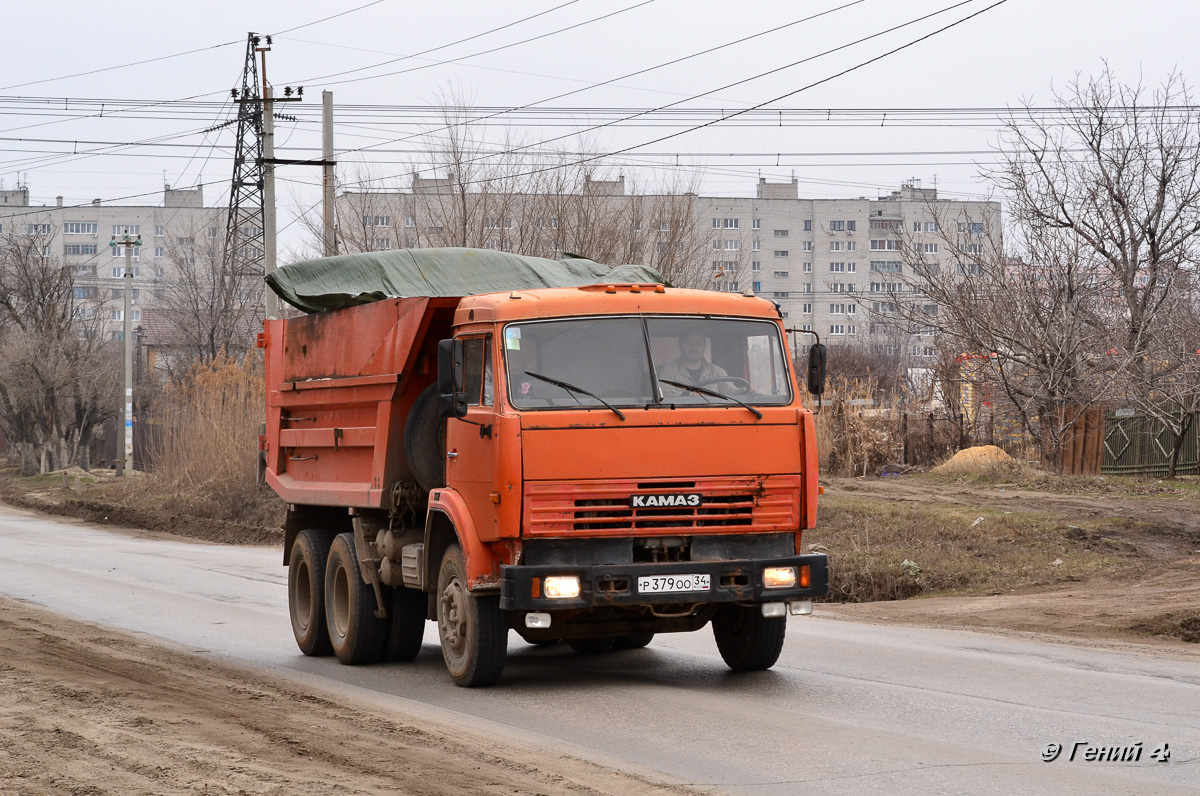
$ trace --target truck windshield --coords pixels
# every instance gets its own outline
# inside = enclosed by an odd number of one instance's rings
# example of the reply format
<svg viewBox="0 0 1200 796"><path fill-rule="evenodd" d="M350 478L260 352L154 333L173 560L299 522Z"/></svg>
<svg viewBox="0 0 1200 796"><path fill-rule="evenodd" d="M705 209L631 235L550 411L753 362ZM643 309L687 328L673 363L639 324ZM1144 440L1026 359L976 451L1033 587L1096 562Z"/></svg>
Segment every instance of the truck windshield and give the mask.
<svg viewBox="0 0 1200 796"><path fill-rule="evenodd" d="M791 387L777 325L765 320L700 318L677 316L645 316L539 321L511 324L504 328L504 349L509 399L515 407L529 409L606 405L633 407L665 403L676 405L783 405L791 402ZM529 374L539 374L578 388L572 391ZM691 390L687 386L703 387L703 392Z"/></svg>

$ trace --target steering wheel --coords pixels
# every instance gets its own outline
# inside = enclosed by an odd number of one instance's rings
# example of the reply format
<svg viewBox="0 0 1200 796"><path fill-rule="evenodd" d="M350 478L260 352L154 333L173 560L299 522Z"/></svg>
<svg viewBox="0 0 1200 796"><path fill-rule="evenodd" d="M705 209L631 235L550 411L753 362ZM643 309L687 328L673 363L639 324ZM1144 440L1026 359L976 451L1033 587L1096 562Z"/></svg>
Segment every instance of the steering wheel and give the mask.
<svg viewBox="0 0 1200 796"><path fill-rule="evenodd" d="M695 386L702 387L721 382L728 382L733 383L736 388L748 390L752 387L748 380L739 377L727 376L722 376L705 379L698 382Z"/></svg>

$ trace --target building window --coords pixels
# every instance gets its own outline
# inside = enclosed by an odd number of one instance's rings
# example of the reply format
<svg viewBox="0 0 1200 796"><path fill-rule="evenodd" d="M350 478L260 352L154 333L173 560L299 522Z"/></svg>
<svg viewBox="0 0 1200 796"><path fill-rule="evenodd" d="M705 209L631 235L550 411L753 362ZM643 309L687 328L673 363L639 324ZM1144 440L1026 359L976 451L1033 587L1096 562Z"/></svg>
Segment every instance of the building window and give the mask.
<svg viewBox="0 0 1200 796"><path fill-rule="evenodd" d="M738 240L734 239L730 240L728 239L724 241L724 250L738 250L740 244Z"/></svg>
<svg viewBox="0 0 1200 796"><path fill-rule="evenodd" d="M803 262L803 273L813 273L813 266L812 262Z"/></svg>
<svg viewBox="0 0 1200 796"><path fill-rule="evenodd" d="M966 233L974 235L982 235L984 232L984 224L980 222L960 223L958 225L958 231L961 233Z"/></svg>
<svg viewBox="0 0 1200 796"><path fill-rule="evenodd" d="M196 242L193 237L177 237L177 244L183 246L188 245L192 245Z"/></svg>
<svg viewBox="0 0 1200 796"><path fill-rule="evenodd" d="M872 231L884 231L895 232L900 231L902 222L897 220L875 219L871 219L869 223L869 229Z"/></svg>
<svg viewBox="0 0 1200 796"><path fill-rule="evenodd" d="M856 231L856 220L846 220L846 232L852 232Z"/></svg>
<svg viewBox="0 0 1200 796"><path fill-rule="evenodd" d="M832 336L840 336L845 334L845 326L840 324L831 324L829 327L829 334Z"/></svg>
<svg viewBox="0 0 1200 796"><path fill-rule="evenodd" d="M94 264L80 264L77 269L77 275L84 276L97 277L97 266Z"/></svg>
<svg viewBox="0 0 1200 796"><path fill-rule="evenodd" d="M802 291L804 293L813 293L813 287L812 283L804 283Z"/></svg>
<svg viewBox="0 0 1200 796"><path fill-rule="evenodd" d="M843 220L830 220L830 231L845 231L846 227L846 222Z"/></svg>
<svg viewBox="0 0 1200 796"><path fill-rule="evenodd" d="M154 256L156 259L160 259L166 256L166 251L165 247L155 247L154 252Z"/></svg>
<svg viewBox="0 0 1200 796"><path fill-rule="evenodd" d="M845 314L845 304L836 303L829 305L829 314Z"/></svg>
<svg viewBox="0 0 1200 796"><path fill-rule="evenodd" d="M845 251L845 241L830 241L829 248L830 252L838 251L836 252Z"/></svg>
<svg viewBox="0 0 1200 796"><path fill-rule="evenodd" d="M94 236L98 234L98 224L94 222L65 222L63 225L63 234L89 234Z"/></svg>
<svg viewBox="0 0 1200 796"><path fill-rule="evenodd" d="M802 314L812 314L812 303L803 303L802 306Z"/></svg>
<svg viewBox="0 0 1200 796"><path fill-rule="evenodd" d="M723 229L739 229L739 219L735 218L727 218L723 219Z"/></svg>
<svg viewBox="0 0 1200 796"><path fill-rule="evenodd" d="M774 250L773 255L776 258L784 258L789 257L789 250Z"/></svg>
<svg viewBox="0 0 1200 796"><path fill-rule="evenodd" d="M372 248L375 250L390 250L392 247L391 239L386 237L384 238L374 238L372 241Z"/></svg>
<svg viewBox="0 0 1200 796"><path fill-rule="evenodd" d="M938 224L935 222L924 222L924 232L929 233L934 233L938 232Z"/></svg>
<svg viewBox="0 0 1200 796"><path fill-rule="evenodd" d="M757 293L762 291L762 283L757 281L752 283L753 287L753 291Z"/></svg>
<svg viewBox="0 0 1200 796"><path fill-rule="evenodd" d="M982 244L976 243L972 243L970 244L960 245L959 250L966 253L973 254L982 254L983 248Z"/></svg>
<svg viewBox="0 0 1200 796"><path fill-rule="evenodd" d="M117 258L124 259L126 246L122 245L110 246L112 257ZM128 247L132 249L132 259L137 262L140 258L140 247Z"/></svg>
<svg viewBox="0 0 1200 796"><path fill-rule="evenodd" d="M112 276L115 278L125 278L125 270L124 266L117 266L112 268ZM140 276L140 269L135 266L132 270L132 274L134 278Z"/></svg>
<svg viewBox="0 0 1200 796"><path fill-rule="evenodd" d="M140 225L112 225L112 235L117 236L122 236L126 234L135 237L140 236Z"/></svg>
<svg viewBox="0 0 1200 796"><path fill-rule="evenodd" d="M789 277L789 271L783 271L777 270L773 272L773 277L777 279L785 279Z"/></svg>
<svg viewBox="0 0 1200 796"><path fill-rule="evenodd" d="M802 324L802 330L808 331L812 331L812 324L810 323L804 323L806 324Z"/></svg>
<svg viewBox="0 0 1200 796"><path fill-rule="evenodd" d="M23 224L23 234L30 235L49 235L51 231L51 224Z"/></svg>
<svg viewBox="0 0 1200 796"><path fill-rule="evenodd" d="M115 321L124 321L124 309L118 309L120 310L114 309L116 310L112 310L112 315L111 319Z"/></svg>
<svg viewBox="0 0 1200 796"><path fill-rule="evenodd" d="M774 298L785 299L789 297L789 293L785 291L776 291L772 294Z"/></svg>
<svg viewBox="0 0 1200 796"><path fill-rule="evenodd" d="M757 272L761 270L761 261L752 261L752 271Z"/></svg>
<svg viewBox="0 0 1200 796"><path fill-rule="evenodd" d="M164 237L165 233L164 225L155 225L155 237Z"/></svg>
<svg viewBox="0 0 1200 796"><path fill-rule="evenodd" d="M156 266L153 268L154 278L159 279L164 278L165 274L165 269L161 266Z"/></svg>
<svg viewBox="0 0 1200 796"><path fill-rule="evenodd" d="M902 261L870 261L870 271L880 273L902 273Z"/></svg>
<svg viewBox="0 0 1200 796"><path fill-rule="evenodd" d="M921 223L919 222L913 222L913 233L917 233L921 231Z"/></svg>
<svg viewBox="0 0 1200 796"><path fill-rule="evenodd" d="M761 251L761 241L756 239L752 243L752 251Z"/></svg>
<svg viewBox="0 0 1200 796"><path fill-rule="evenodd" d="M98 290L96 287L88 286L75 286L73 289L73 296L77 299L96 299L98 295Z"/></svg>
<svg viewBox="0 0 1200 796"><path fill-rule="evenodd" d="M974 276L981 275L983 272L982 264L974 263L965 264L960 262L958 265L958 271L959 275L969 275Z"/></svg>
<svg viewBox="0 0 1200 796"><path fill-rule="evenodd" d="M96 255L98 250L96 243L90 244L68 244L64 245L64 255L72 256L85 255Z"/></svg>
<svg viewBox="0 0 1200 796"><path fill-rule="evenodd" d="M803 220L803 231L812 231L812 220Z"/></svg>
<svg viewBox="0 0 1200 796"><path fill-rule="evenodd" d="M804 241L802 247L804 252L813 252L813 241Z"/></svg>
<svg viewBox="0 0 1200 796"><path fill-rule="evenodd" d="M924 252L936 254L939 250L939 243L924 243Z"/></svg>
<svg viewBox="0 0 1200 796"><path fill-rule="evenodd" d="M669 221L659 221L657 227L658 231L663 232L667 232L671 230L671 225ZM555 221L555 228L557 227L557 223Z"/></svg>
<svg viewBox="0 0 1200 796"><path fill-rule="evenodd" d="M785 238L789 236L789 230L783 229L774 229L773 232L773 236L777 238Z"/></svg>
<svg viewBox="0 0 1200 796"><path fill-rule="evenodd" d="M412 228L416 225L413 216L406 216L404 224L406 228Z"/></svg>
<svg viewBox="0 0 1200 796"><path fill-rule="evenodd" d="M761 219L752 219L752 230L760 230L761 226Z"/></svg>
<svg viewBox="0 0 1200 796"><path fill-rule="evenodd" d="M869 248L873 251L900 251L900 241L895 239L871 239Z"/></svg>

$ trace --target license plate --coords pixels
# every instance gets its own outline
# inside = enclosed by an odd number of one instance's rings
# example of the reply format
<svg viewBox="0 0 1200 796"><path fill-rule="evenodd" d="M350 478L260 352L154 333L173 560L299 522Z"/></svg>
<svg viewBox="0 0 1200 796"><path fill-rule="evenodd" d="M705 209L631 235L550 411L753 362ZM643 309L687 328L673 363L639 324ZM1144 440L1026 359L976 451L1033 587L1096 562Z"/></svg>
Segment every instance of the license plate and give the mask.
<svg viewBox="0 0 1200 796"><path fill-rule="evenodd" d="M647 576L638 578L638 593L648 593L693 592L710 590L710 574L685 574L681 575Z"/></svg>

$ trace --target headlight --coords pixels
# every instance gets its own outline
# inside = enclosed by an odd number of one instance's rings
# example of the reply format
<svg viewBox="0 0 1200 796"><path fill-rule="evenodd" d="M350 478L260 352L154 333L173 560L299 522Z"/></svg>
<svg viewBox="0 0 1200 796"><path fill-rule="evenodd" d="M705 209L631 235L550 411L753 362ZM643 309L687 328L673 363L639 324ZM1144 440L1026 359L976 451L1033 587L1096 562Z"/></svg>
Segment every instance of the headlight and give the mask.
<svg viewBox="0 0 1200 796"><path fill-rule="evenodd" d="M763 570L763 587L769 589L792 588L796 586L796 572L794 567L768 567Z"/></svg>
<svg viewBox="0 0 1200 796"><path fill-rule="evenodd" d="M568 599L577 598L580 594L580 582L577 576L549 576L544 579L543 586L543 593L546 598L559 599Z"/></svg>

